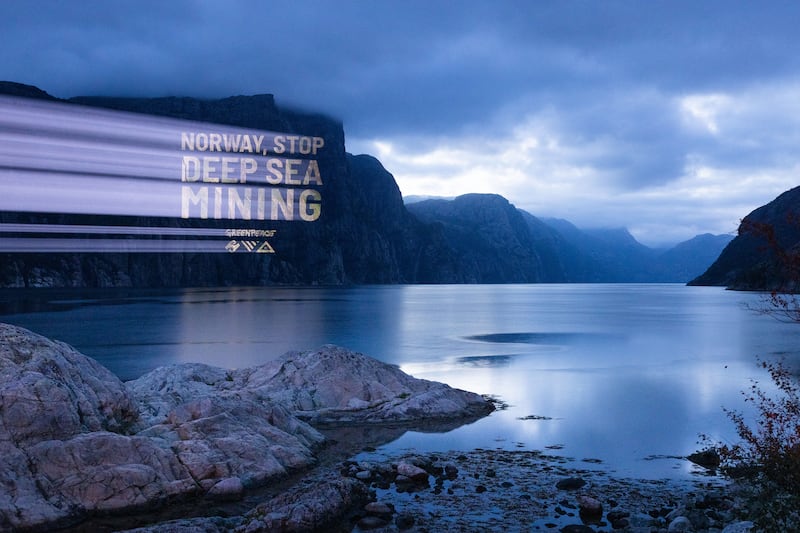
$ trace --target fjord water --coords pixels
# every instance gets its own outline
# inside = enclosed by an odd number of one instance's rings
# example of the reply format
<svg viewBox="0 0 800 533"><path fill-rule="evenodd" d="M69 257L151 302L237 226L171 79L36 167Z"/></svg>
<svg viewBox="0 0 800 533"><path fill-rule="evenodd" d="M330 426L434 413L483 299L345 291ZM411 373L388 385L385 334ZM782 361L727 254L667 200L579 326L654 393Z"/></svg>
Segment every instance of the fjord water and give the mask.
<svg viewBox="0 0 800 533"><path fill-rule="evenodd" d="M476 448L533 449L573 458L576 464L610 469L622 475L654 478L687 476L693 467L678 458L698 449L698 434L703 433L732 442L736 436L721 407L746 410L741 393L756 378L768 389L768 378L757 364L757 355L768 360L782 356L800 362L800 327L752 311L763 306L763 295L678 285L602 285L434 285L333 288L244 288L159 291L7 291L0 293L0 319L68 343L96 359L126 381L159 366L183 362L199 362L230 368L257 365L291 350L313 349L327 343L339 344L399 366L412 375L499 398L509 406L479 421L446 433L408 432L382 448L439 451Z"/></svg>

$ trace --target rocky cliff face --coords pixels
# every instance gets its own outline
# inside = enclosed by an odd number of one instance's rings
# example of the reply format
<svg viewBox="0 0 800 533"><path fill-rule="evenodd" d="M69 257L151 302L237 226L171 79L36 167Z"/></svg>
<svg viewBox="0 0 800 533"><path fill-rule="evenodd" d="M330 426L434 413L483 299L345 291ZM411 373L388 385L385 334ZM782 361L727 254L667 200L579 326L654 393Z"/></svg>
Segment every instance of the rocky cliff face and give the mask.
<svg viewBox="0 0 800 533"><path fill-rule="evenodd" d="M318 159L321 173L324 178L322 217L314 223L295 222L237 223L237 227L276 229L275 254L122 253L114 254L73 253L45 254L5 254L0 268L0 285L13 287L74 286L100 287L117 286L149 287L296 284L396 283L447 278L436 273L437 266L424 258L441 254L424 252L429 247L438 245L436 234L410 216L404 206L394 179L373 157L346 155L342 125L328 117L280 109L271 95L231 97L219 100L200 100L192 98L154 98L150 99L79 97L67 102L125 111L320 137L325 139L325 149ZM203 226L228 227L225 223L131 217L82 216L34 213L1 213L1 222L149 226ZM34 87L3 83L0 92L36 98L56 100Z"/></svg>
<svg viewBox="0 0 800 533"><path fill-rule="evenodd" d="M766 225L774 230L776 245L786 251L796 250L800 242L800 187L796 187L780 195L772 201L748 214L743 220L737 235L723 251L715 262L701 275L689 283L693 285L716 285L742 290L796 290L797 281L797 273L789 271L777 260L776 255L765 237L752 230L753 225Z"/></svg>
<svg viewBox="0 0 800 533"><path fill-rule="evenodd" d="M60 102L248 128L324 137L327 149L317 158L324 181L322 217L315 222L263 222L237 221L236 227L277 230L272 243L276 254L178 253L108 253L0 254L0 287L174 287L291 284L438 283L594 282L684 282L701 272L712 260L687 248L663 255L638 243L625 229L584 231L563 220L542 220L515 208L501 196L472 194L451 200L431 199L405 206L393 176L372 156L346 154L342 124L325 116L281 109L270 94L210 100L174 97L150 99L82 97ZM157 218L0 212L0 222L28 223L227 228L227 222ZM36 87L0 81L0 93L59 102ZM705 241L704 251L711 254L718 242Z"/></svg>
<svg viewBox="0 0 800 533"><path fill-rule="evenodd" d="M438 227L450 247L449 258L452 262L452 273L459 281L475 283L530 283L552 281L532 234L519 211L502 196L490 194L467 194L451 200L432 199L410 204L408 209L422 221ZM549 243L540 240L538 244L542 250L551 251Z"/></svg>

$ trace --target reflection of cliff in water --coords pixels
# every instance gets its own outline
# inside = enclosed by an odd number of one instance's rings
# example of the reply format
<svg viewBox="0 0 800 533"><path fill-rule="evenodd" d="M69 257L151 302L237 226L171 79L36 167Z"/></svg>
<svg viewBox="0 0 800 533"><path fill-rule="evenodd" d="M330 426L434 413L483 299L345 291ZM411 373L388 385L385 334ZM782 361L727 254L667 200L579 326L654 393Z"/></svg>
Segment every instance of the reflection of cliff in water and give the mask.
<svg viewBox="0 0 800 533"><path fill-rule="evenodd" d="M314 426L317 430L325 436L328 441L318 455L323 463L327 461L339 461L370 448L376 448L392 442L398 439L408 432L431 433L446 433L479 420L486 415L450 419L429 420L401 425L389 424L381 424L342 426Z"/></svg>

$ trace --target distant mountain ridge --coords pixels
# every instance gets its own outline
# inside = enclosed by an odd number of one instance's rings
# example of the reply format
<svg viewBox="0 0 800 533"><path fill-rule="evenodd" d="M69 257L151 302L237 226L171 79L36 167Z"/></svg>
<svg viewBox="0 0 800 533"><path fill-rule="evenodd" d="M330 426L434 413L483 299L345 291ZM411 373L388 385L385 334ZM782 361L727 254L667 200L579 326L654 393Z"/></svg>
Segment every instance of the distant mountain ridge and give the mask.
<svg viewBox="0 0 800 533"><path fill-rule="evenodd" d="M498 264L498 268L513 259L524 259L528 269L516 273L528 282L610 283L651 282L685 283L705 270L733 237L729 235L700 235L666 250L655 250L640 243L624 228L600 229L580 229L564 219L539 218L523 210L516 209L501 196L488 194L467 194L451 200L437 199L418 201L407 205L408 210L424 222L441 224L449 243L460 242L460 258L473 263L490 259ZM520 227L518 218L509 211L516 210L527 228L528 236Z"/></svg>
<svg viewBox="0 0 800 533"><path fill-rule="evenodd" d="M685 282L693 278L715 259L733 237L729 235L699 235L665 250L654 249L639 243L626 228L599 228L579 229L567 221L559 219L545 218L543 222L559 232L571 247L563 249L571 255L568 261L569 281L578 282Z"/></svg>
<svg viewBox="0 0 800 533"><path fill-rule="evenodd" d="M58 99L35 87L0 81L0 93L133 112L267 130L324 136L327 150L318 162L325 179L323 215L317 223L271 222L268 227L277 229L276 254L118 253L1 254L0 287L159 287L293 284L302 285L332 285L382 283L514 283L569 282L685 282L701 273L714 258L708 258L726 237L700 236L705 240L695 247L690 240L664 253L639 244L626 230L580 230L564 220L542 220L513 206L507 199L495 194L470 194L451 199L425 199L405 205L394 177L372 156L347 154L342 124L323 115L281 109L270 94L209 100L180 97L152 98L77 97L67 101ZM12 212L0 214L0 222L153 226L228 227L225 221L208 221ZM243 226L261 228L265 223L249 222Z"/></svg>

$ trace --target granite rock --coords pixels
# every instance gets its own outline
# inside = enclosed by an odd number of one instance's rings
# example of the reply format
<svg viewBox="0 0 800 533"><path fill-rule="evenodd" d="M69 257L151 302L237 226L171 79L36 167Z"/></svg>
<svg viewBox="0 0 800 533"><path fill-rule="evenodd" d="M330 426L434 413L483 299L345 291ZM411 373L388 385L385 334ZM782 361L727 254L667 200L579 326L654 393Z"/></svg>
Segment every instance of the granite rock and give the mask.
<svg viewBox="0 0 800 533"><path fill-rule="evenodd" d="M103 367L70 347L15 326L0 323L0 487L0 530L58 527L93 515L155 509L176 500L205 495L215 500L238 499L248 490L313 466L317 461L315 451L326 441L322 434L298 416L314 422L367 423L408 421L475 416L488 413L493 405L477 395L406 375L396 367L332 345L301 354L293 352L260 367L230 371L204 365L188 364L158 369L125 385ZM360 497L360 481L333 480L302 494L290 492L284 504L273 500L266 515L251 515L248 523L286 531L301 530L310 525L323 524ZM197 526L218 528L216 521L204 521Z"/></svg>

